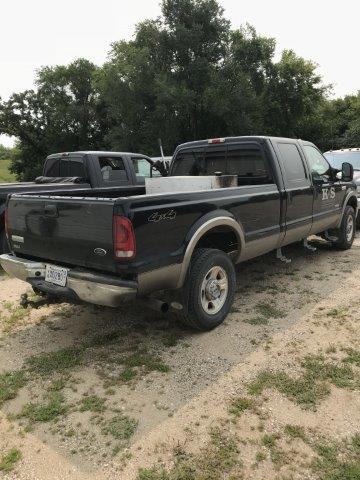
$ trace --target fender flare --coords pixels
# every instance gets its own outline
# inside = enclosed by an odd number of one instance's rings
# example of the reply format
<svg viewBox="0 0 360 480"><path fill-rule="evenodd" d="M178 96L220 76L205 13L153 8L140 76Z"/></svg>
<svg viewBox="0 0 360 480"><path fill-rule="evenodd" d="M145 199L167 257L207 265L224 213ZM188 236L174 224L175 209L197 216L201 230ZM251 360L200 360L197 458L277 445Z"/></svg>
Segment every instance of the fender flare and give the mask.
<svg viewBox="0 0 360 480"><path fill-rule="evenodd" d="M341 224L345 209L349 202L350 198L354 197L356 205L355 214L355 219L358 213L358 198L356 194L353 190L350 190L345 197L342 208L340 219L337 226L339 228Z"/></svg>
<svg viewBox="0 0 360 480"><path fill-rule="evenodd" d="M201 217L191 228L185 240L187 244L178 281L177 288L181 288L183 286L193 252L198 242L205 233L218 226L229 226L234 232L237 238L239 246L238 256L235 263L239 260L241 250L245 244L245 234L242 226L235 218L225 211L216 211Z"/></svg>

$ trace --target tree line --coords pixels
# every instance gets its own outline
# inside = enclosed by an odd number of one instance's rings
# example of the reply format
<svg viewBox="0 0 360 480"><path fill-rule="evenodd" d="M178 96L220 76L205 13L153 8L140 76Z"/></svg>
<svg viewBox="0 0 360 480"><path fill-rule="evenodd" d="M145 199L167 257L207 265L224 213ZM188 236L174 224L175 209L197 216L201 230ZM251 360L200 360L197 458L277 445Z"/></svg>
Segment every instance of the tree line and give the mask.
<svg viewBox="0 0 360 480"><path fill-rule="evenodd" d="M243 135L271 135L302 138L313 141L322 149L360 146L360 93L336 99L329 99L331 87L324 84L315 64L300 57L292 50L283 51L280 60L275 61L275 39L262 36L249 24L233 30L217 0L162 0L160 18L143 21L137 26L132 40L113 43L106 62L99 67L86 59L79 59L68 65L42 68L36 72L35 89L13 94L7 101L0 101L0 132L17 137L17 148L11 166L13 172L21 179L26 180L40 174L44 158L50 153L77 150L104 150L141 152L150 155L159 154L157 139L161 137L166 154L171 154L178 143L197 139Z"/></svg>

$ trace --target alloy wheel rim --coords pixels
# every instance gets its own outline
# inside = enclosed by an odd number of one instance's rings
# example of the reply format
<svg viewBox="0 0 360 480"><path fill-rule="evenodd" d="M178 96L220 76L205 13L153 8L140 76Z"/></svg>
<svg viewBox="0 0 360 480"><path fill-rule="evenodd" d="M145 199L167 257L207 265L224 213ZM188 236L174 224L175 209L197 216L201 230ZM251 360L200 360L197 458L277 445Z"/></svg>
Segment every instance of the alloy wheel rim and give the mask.
<svg viewBox="0 0 360 480"><path fill-rule="evenodd" d="M354 230L354 221L352 216L350 215L349 215L347 220L346 231L346 238L349 243L352 239L353 234Z"/></svg>

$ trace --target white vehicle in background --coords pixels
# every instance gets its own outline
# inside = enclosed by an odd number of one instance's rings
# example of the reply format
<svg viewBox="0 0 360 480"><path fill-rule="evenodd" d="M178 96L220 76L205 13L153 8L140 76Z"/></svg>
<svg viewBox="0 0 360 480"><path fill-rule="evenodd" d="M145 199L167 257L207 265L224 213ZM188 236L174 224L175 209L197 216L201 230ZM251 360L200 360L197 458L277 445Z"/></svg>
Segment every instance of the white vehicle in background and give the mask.
<svg viewBox="0 0 360 480"><path fill-rule="evenodd" d="M332 167L341 170L343 162L348 162L353 166L354 172L353 176L353 180L357 187L358 204L360 207L360 147L355 147L357 148L352 148L335 150L331 150L324 153L324 155ZM360 216L358 213L357 220L357 227L360 228Z"/></svg>

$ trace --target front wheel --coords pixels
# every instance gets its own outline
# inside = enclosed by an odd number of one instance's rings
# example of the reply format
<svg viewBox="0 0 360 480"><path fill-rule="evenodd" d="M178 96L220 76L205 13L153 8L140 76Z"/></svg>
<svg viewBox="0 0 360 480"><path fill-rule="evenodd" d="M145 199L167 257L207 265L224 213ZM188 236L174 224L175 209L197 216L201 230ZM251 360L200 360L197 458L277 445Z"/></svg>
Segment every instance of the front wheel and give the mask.
<svg viewBox="0 0 360 480"><path fill-rule="evenodd" d="M350 249L353 243L355 236L356 226L355 211L353 207L347 206L345 209L340 227L330 233L337 238L331 243L337 248L343 250Z"/></svg>
<svg viewBox="0 0 360 480"><path fill-rule="evenodd" d="M236 287L236 277L234 265L229 257L222 251L215 249L197 249L193 255L183 291L184 303L184 312L181 319L187 324L199 330L205 331L210 330L222 323L228 314L234 299Z"/></svg>

